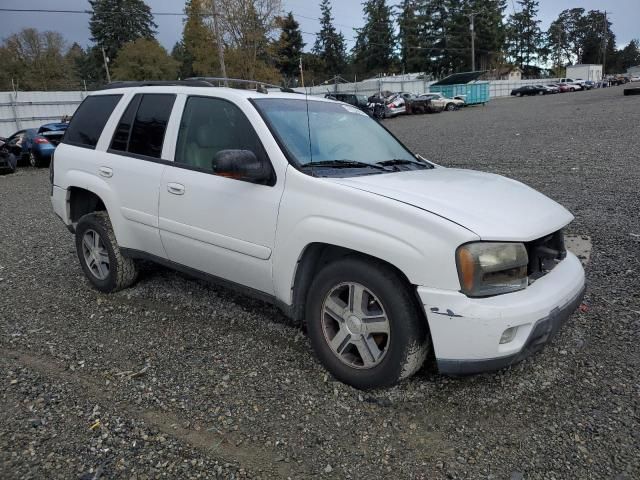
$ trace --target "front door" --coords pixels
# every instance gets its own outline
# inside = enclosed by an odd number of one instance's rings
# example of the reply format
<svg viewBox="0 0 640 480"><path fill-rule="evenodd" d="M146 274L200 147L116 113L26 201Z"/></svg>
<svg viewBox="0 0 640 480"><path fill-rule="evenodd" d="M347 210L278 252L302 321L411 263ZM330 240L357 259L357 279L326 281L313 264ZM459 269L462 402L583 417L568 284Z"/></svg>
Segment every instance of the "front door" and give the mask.
<svg viewBox="0 0 640 480"><path fill-rule="evenodd" d="M250 150L259 158L269 163L266 152L252 125L238 106L226 100L209 97L192 96L187 98L178 134L174 162L164 170L160 188L159 225L162 242L169 259L182 265L270 294L274 292L271 270L271 259L274 242L278 210L285 179L274 179L264 184L257 184L215 174L217 154L224 150Z"/></svg>

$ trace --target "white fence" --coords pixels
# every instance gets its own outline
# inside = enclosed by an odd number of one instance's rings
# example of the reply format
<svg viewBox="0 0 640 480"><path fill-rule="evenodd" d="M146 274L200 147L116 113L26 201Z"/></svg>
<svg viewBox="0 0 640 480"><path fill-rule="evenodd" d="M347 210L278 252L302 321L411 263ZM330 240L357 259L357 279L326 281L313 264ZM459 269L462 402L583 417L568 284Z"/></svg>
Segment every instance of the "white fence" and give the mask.
<svg viewBox="0 0 640 480"><path fill-rule="evenodd" d="M38 127L43 124L60 121L64 115L72 115L87 93L83 91L73 91L69 92L0 92L0 136L6 137L19 130Z"/></svg>
<svg viewBox="0 0 640 480"><path fill-rule="evenodd" d="M43 124L59 121L65 115L71 116L88 93L84 91L68 91L63 92L0 92L0 136L6 137L18 130L38 127ZM421 94L429 91L429 86L435 82L423 80L404 80L396 78L384 78L355 83L343 83L314 86L307 89L311 95L323 95L337 91L341 92L356 93L371 96L381 91L406 92ZM507 81L490 81L490 98L496 98L509 96L512 89L525 85L554 83L559 79L535 79L537 80ZM305 92L301 87L296 91Z"/></svg>
<svg viewBox="0 0 640 480"><path fill-rule="evenodd" d="M355 93L370 96L379 93L380 91L405 92L416 94L422 94L428 92L430 87L435 81L417 80L403 80L395 78L383 78L381 79L370 80L354 83L350 83L328 84L317 86L308 87L307 90L310 95L323 95L336 92L343 93ZM496 98L510 96L511 91L515 88L526 85L531 85L555 83L560 79L539 79L515 81L502 80L498 81L489 81L490 89L490 98ZM296 88L295 90L301 92L306 91L302 88Z"/></svg>

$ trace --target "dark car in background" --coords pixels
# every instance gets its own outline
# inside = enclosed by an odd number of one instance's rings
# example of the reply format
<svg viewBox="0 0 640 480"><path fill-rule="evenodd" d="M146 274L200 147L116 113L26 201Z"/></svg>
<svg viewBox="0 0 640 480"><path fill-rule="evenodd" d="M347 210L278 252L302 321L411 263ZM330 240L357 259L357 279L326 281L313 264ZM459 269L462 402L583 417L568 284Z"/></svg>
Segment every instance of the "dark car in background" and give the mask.
<svg viewBox="0 0 640 480"><path fill-rule="evenodd" d="M368 99L366 95L347 93L330 93L325 95L325 98L343 102L351 105L367 113L369 113Z"/></svg>
<svg viewBox="0 0 640 480"><path fill-rule="evenodd" d="M52 156L55 149L60 142L68 126L68 123L53 123L43 125L39 128L28 146L29 150L29 162L32 167L36 168L45 167L49 165Z"/></svg>
<svg viewBox="0 0 640 480"><path fill-rule="evenodd" d="M30 153L29 146L37 133L37 129L24 129L16 132L7 138L3 147L8 152L9 152L15 156L18 165L24 165L28 163Z"/></svg>
<svg viewBox="0 0 640 480"><path fill-rule="evenodd" d="M516 96L520 97L524 96L543 95L547 93L545 89L541 87L533 85L527 85L511 90L511 96Z"/></svg>

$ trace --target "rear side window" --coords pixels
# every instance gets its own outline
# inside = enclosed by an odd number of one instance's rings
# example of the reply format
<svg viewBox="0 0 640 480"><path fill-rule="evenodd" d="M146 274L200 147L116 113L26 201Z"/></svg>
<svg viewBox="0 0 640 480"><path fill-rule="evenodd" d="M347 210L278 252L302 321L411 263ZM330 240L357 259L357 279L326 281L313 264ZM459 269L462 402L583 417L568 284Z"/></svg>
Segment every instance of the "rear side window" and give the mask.
<svg viewBox="0 0 640 480"><path fill-rule="evenodd" d="M78 108L75 113L63 138L63 143L89 148L95 148L106 123L123 95L94 95L86 98Z"/></svg>
<svg viewBox="0 0 640 480"><path fill-rule="evenodd" d="M160 158L166 129L175 99L175 95L169 94L137 94L132 100L123 115L116 129L110 149L155 158Z"/></svg>

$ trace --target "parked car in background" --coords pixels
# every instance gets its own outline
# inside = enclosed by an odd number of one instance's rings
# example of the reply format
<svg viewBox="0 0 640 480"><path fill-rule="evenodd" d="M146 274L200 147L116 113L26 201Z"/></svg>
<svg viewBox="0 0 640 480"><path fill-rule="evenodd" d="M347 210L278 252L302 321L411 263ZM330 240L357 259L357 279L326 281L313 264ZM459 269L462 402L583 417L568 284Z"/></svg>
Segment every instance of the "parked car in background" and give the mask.
<svg viewBox="0 0 640 480"><path fill-rule="evenodd" d="M6 140L6 138L4 137L0 137L0 147L1 147L5 144Z"/></svg>
<svg viewBox="0 0 640 480"><path fill-rule="evenodd" d="M0 151L0 174L12 173L15 172L17 165L17 158L9 149L5 147L5 142L1 138Z"/></svg>
<svg viewBox="0 0 640 480"><path fill-rule="evenodd" d="M640 82L640 76L634 75L635 76L631 76L630 79L631 82Z"/></svg>
<svg viewBox="0 0 640 480"><path fill-rule="evenodd" d="M520 97L524 96L543 95L547 93L545 89L541 87L533 85L527 85L511 90L511 96L516 96Z"/></svg>
<svg viewBox="0 0 640 480"><path fill-rule="evenodd" d="M569 85L565 83L559 83L557 84L556 84L560 91L560 93L564 93L572 91L571 90Z"/></svg>
<svg viewBox="0 0 640 480"><path fill-rule="evenodd" d="M41 126L37 131L35 136L30 140L28 145L29 151L29 162L32 167L36 168L47 167L56 148L60 142L67 128L68 123L54 123Z"/></svg>
<svg viewBox="0 0 640 480"><path fill-rule="evenodd" d="M589 80L588 80L584 82L584 86L586 90L590 90L596 88L597 86L596 82Z"/></svg>
<svg viewBox="0 0 640 480"><path fill-rule="evenodd" d="M573 84L579 84L582 88L584 90L590 90L594 87L595 83L593 81L581 79L576 79Z"/></svg>
<svg viewBox="0 0 640 480"><path fill-rule="evenodd" d="M419 97L429 99L434 106L442 108L444 110L453 111L457 110L465 105L465 101L457 98L449 98L444 96L440 93L434 92L430 92L422 95Z"/></svg>
<svg viewBox="0 0 640 480"><path fill-rule="evenodd" d="M412 98L412 94L408 93L398 93L391 96L386 102L386 106L384 114L384 118L394 117L406 113L406 107L405 100Z"/></svg>
<svg viewBox="0 0 640 480"><path fill-rule="evenodd" d="M4 147L16 157L18 166L27 164L29 159L29 146L36 135L37 129L24 129L16 132L6 139L5 145Z"/></svg>
<svg viewBox="0 0 640 480"><path fill-rule="evenodd" d="M368 99L365 95L349 93L330 93L325 95L325 98L331 99L349 104L367 113L370 112Z"/></svg>
<svg viewBox="0 0 640 480"><path fill-rule="evenodd" d="M545 85L534 85L537 87L544 90L544 94L554 94L559 93L559 90L557 86Z"/></svg>

